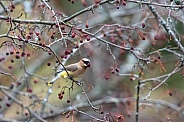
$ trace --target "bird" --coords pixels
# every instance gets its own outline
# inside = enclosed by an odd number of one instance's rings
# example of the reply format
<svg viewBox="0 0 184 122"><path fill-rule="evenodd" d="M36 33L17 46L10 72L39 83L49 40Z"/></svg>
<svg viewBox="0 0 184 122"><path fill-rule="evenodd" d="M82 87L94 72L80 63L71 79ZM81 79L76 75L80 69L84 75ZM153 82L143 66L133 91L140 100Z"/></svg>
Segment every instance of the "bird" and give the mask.
<svg viewBox="0 0 184 122"><path fill-rule="evenodd" d="M48 81L48 86L49 86L54 83L57 79L62 78L66 78L64 79L69 78L78 78L82 76L85 72L87 68L89 68L91 65L90 60L87 58L82 58L79 62L75 63L65 66L65 68L63 67L57 71L56 75L49 83Z"/></svg>

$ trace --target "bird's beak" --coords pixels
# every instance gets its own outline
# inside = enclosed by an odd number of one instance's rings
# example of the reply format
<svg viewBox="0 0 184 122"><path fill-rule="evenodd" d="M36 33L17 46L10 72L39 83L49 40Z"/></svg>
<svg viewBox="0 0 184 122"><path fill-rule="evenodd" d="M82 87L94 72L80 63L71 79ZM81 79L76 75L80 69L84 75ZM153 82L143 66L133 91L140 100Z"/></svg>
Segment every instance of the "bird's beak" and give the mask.
<svg viewBox="0 0 184 122"><path fill-rule="evenodd" d="M87 67L90 67L92 65L89 63L88 62Z"/></svg>

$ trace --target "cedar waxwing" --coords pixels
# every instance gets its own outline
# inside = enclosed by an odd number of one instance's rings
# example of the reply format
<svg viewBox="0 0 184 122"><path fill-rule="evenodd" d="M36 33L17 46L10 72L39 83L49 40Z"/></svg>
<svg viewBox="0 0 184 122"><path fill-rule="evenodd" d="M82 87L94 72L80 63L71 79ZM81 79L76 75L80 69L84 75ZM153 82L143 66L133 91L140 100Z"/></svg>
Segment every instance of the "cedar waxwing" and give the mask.
<svg viewBox="0 0 184 122"><path fill-rule="evenodd" d="M48 83L48 85L51 84L53 84L57 79L62 78L66 78L70 77L68 75L69 74L72 78L77 78L84 74L87 68L90 67L91 63L90 65L90 60L86 58L81 59L79 62L72 64L68 65L65 67L67 71L66 73L65 69L63 68L58 71L57 70L57 74L56 77L52 79L52 81ZM67 75L67 72L69 73Z"/></svg>

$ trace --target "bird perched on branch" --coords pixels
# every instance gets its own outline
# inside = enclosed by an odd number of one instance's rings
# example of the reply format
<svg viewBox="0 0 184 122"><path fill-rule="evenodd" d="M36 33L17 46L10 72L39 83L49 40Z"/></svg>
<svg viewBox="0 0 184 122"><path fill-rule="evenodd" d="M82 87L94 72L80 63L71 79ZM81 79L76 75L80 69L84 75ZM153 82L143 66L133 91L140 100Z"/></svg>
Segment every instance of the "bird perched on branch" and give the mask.
<svg viewBox="0 0 184 122"><path fill-rule="evenodd" d="M90 60L86 58L84 58L79 61L79 62L65 66L65 68L63 67L57 71L57 73L56 77L53 78L52 81L48 82L48 85L50 85L54 83L57 79L62 78L71 78L69 77L76 78L81 77L85 72L87 68L91 66Z"/></svg>

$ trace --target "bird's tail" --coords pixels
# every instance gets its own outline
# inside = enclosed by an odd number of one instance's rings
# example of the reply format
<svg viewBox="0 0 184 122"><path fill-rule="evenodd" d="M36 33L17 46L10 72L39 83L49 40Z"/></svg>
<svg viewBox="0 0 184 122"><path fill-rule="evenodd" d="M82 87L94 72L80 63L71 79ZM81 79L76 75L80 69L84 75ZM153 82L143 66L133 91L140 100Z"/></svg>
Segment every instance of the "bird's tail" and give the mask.
<svg viewBox="0 0 184 122"><path fill-rule="evenodd" d="M56 80L60 78L60 73L58 74L54 77L53 76L52 80L47 83L48 86L51 86Z"/></svg>

